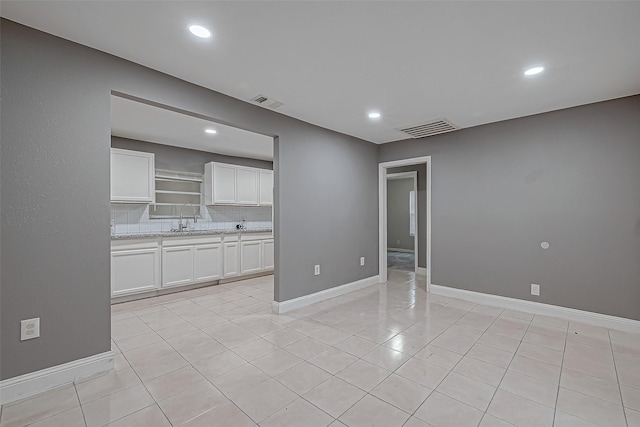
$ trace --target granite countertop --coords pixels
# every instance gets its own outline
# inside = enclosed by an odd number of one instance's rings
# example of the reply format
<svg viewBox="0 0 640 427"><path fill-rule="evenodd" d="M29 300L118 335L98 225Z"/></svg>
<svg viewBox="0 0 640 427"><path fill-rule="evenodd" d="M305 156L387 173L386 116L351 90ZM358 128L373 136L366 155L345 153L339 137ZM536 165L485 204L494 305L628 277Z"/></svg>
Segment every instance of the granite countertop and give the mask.
<svg viewBox="0 0 640 427"><path fill-rule="evenodd" d="M111 240L113 240L159 237L171 237L192 236L213 235L228 234L249 233L268 232L272 232L272 229L250 229L248 230L203 230L179 232L159 232L141 233L129 234L111 235Z"/></svg>

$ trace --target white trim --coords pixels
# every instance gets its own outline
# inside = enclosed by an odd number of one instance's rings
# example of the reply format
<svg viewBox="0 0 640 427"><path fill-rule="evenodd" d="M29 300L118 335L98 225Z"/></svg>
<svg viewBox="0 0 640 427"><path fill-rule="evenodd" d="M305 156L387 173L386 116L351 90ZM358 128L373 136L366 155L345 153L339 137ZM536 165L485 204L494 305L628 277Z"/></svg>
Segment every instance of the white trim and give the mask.
<svg viewBox="0 0 640 427"><path fill-rule="evenodd" d="M387 199L387 169L396 167L417 165L422 163L426 164L426 178L427 182L426 207L427 224L426 228L427 250L426 283L427 292L430 288L431 282L431 237L432 233L431 228L431 195L432 191L431 178L431 171L432 167L431 156L425 156L406 159L379 163L379 268L379 279L381 284L387 281L387 215L386 211ZM416 257L416 264L418 261L418 257ZM418 274L419 268L415 270ZM416 238L416 245L418 239Z"/></svg>
<svg viewBox="0 0 640 427"><path fill-rule="evenodd" d="M37 371L0 381L0 404L4 404L37 394L67 384L72 383L82 378L109 371L113 369L114 361L114 356L112 351L106 352Z"/></svg>
<svg viewBox="0 0 640 427"><path fill-rule="evenodd" d="M389 247L388 246L387 251L409 253L415 253L415 251L414 249L410 249L394 248Z"/></svg>
<svg viewBox="0 0 640 427"><path fill-rule="evenodd" d="M416 271L416 274L422 276L426 276L427 274L427 269L423 267L418 267Z"/></svg>
<svg viewBox="0 0 640 427"><path fill-rule="evenodd" d="M502 308L521 311L534 314L557 317L567 320L581 322L616 330L633 333L640 334L640 321L592 312L564 307L537 302L518 299L443 286L431 284L431 293L444 296L456 298L481 304L494 306Z"/></svg>
<svg viewBox="0 0 640 427"><path fill-rule="evenodd" d="M273 301L272 306L273 312L276 314L282 314L294 310L319 302L374 285L379 284L379 276L378 275L345 284L307 295L281 302Z"/></svg>

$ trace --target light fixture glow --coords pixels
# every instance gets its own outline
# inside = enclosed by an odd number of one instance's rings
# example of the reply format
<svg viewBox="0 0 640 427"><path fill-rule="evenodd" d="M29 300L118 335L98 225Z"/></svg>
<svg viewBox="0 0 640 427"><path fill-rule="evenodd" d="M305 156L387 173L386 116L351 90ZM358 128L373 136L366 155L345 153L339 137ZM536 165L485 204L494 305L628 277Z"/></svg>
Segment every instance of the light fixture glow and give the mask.
<svg viewBox="0 0 640 427"><path fill-rule="evenodd" d="M368 117L372 119L376 119L381 117L381 114L378 112L372 112L368 114Z"/></svg>
<svg viewBox="0 0 640 427"><path fill-rule="evenodd" d="M207 128L206 130L205 128L205 132L208 134L216 134L217 132L216 130L211 128Z"/></svg>
<svg viewBox="0 0 640 427"><path fill-rule="evenodd" d="M542 72L545 68L542 66L538 66L526 70L524 73L525 76L530 76L538 74Z"/></svg>
<svg viewBox="0 0 640 427"><path fill-rule="evenodd" d="M189 25L189 31L194 35L200 38L207 38L211 37L211 32L206 28L202 26L193 24L195 25Z"/></svg>

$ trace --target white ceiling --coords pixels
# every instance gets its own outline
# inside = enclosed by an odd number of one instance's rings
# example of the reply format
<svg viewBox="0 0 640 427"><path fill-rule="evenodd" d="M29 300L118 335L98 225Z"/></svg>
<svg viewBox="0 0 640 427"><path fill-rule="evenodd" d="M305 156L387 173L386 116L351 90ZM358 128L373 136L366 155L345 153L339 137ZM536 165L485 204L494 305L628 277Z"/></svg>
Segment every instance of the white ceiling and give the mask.
<svg viewBox="0 0 640 427"><path fill-rule="evenodd" d="M197 150L228 155L267 160L273 160L273 138L244 130L224 125L116 96L111 96L111 134L116 136ZM208 134L204 132L207 128L216 130L217 134Z"/></svg>
<svg viewBox="0 0 640 427"><path fill-rule="evenodd" d="M2 1L1 15L7 18L101 50L246 101L261 93L285 103L278 112L377 143L406 138L394 129L442 117L461 127L467 127L640 93L640 2L556 2L534 1L493 2L313 1L302 2L241 1ZM208 40L195 39L185 28L193 22L209 27L215 36ZM543 74L525 79L522 73L526 68L541 64L547 68ZM367 113L375 109L384 115L375 122L367 118Z"/></svg>

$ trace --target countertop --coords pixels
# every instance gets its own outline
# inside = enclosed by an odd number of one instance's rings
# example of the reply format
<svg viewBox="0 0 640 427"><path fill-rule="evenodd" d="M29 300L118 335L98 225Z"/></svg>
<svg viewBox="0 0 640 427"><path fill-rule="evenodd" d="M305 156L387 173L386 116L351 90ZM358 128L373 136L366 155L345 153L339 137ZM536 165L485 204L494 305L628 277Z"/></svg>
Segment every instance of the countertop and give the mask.
<svg viewBox="0 0 640 427"><path fill-rule="evenodd" d="M259 233L272 232L272 229L251 229L249 230L203 230L179 232L161 232L139 233L129 234L111 235L111 240L133 239L138 238L165 237L195 236L210 235L233 234Z"/></svg>

